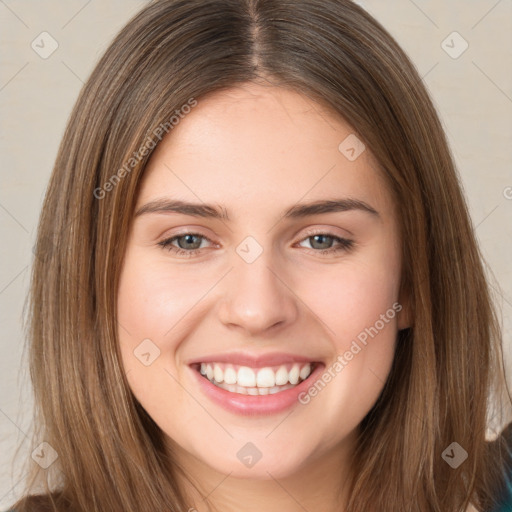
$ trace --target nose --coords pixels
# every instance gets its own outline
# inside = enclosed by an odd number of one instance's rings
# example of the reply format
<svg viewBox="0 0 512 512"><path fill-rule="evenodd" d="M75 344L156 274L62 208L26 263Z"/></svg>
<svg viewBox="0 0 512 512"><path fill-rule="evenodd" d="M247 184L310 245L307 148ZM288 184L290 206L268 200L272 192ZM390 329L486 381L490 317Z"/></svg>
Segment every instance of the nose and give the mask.
<svg viewBox="0 0 512 512"><path fill-rule="evenodd" d="M224 288L221 301L218 305L219 320L226 326L232 329L239 329L252 336L265 334L270 331L274 333L276 329L282 329L294 323L298 316L297 298L292 289L287 283L286 273L271 262L270 251L265 251L256 261L249 263L235 255L234 267L223 284Z"/></svg>

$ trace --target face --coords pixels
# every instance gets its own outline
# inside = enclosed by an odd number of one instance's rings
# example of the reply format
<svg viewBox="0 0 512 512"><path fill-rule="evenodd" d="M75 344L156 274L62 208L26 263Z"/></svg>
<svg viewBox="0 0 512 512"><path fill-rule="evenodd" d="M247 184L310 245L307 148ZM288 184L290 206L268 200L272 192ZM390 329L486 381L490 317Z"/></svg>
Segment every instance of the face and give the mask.
<svg viewBox="0 0 512 512"><path fill-rule="evenodd" d="M286 477L308 467L330 461L336 464L352 449L359 424L379 397L393 360L397 330L405 327L405 307L399 295L401 266L399 233L393 201L368 148L360 146L350 126L298 93L275 87L248 84L204 98L166 135L153 154L142 181L121 274L118 298L119 339L124 367L133 394L167 436L168 443L184 463L244 478Z"/></svg>

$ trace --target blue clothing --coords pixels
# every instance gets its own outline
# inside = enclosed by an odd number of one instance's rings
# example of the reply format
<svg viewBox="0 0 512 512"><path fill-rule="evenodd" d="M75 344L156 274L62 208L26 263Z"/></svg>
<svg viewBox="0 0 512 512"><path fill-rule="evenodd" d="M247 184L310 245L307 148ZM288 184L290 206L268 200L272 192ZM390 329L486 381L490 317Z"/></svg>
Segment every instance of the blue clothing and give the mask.
<svg viewBox="0 0 512 512"><path fill-rule="evenodd" d="M492 512L512 512L512 422L502 431L501 436L506 442L506 446L508 453L507 465L507 470L505 477L504 487L500 496L499 497L499 501L500 505Z"/></svg>
<svg viewBox="0 0 512 512"><path fill-rule="evenodd" d="M500 506L491 512L512 512L512 467L509 467L508 474L505 475L506 483L506 487L503 491L503 493L500 499ZM509 451L512 449L509 443Z"/></svg>
<svg viewBox="0 0 512 512"><path fill-rule="evenodd" d="M499 508L495 509L495 512L512 512L512 485L510 480L509 478L508 485L508 495L502 503L502 504Z"/></svg>

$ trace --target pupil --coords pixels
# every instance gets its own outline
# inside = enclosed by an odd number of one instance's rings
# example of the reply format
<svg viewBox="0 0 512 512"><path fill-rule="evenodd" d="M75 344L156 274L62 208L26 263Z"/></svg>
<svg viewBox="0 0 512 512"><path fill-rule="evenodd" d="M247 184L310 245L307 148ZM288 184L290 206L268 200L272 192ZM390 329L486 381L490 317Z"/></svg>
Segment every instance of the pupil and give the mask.
<svg viewBox="0 0 512 512"><path fill-rule="evenodd" d="M331 242L333 237L321 235L314 235L313 238L314 242L316 243L319 238L320 240L320 245L324 245L322 247L318 247L316 248L324 249L329 248L329 242ZM314 243L312 245L314 248Z"/></svg>
<svg viewBox="0 0 512 512"><path fill-rule="evenodd" d="M179 239L178 239L180 247L183 248L190 248L194 249L199 248L200 244L200 240L198 243L196 240L195 244L194 244L193 239L195 238L199 238L195 235L184 235L184 236ZM188 244L196 245L194 247L190 247L190 245L186 245L186 247L182 247L182 245L179 241L183 239L186 239L185 244Z"/></svg>

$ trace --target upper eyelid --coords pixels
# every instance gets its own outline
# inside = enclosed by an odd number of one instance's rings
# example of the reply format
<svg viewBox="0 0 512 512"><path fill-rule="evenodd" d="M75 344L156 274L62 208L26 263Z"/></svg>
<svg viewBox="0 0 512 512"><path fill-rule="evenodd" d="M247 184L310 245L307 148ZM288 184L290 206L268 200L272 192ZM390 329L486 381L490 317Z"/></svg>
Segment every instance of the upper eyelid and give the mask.
<svg viewBox="0 0 512 512"><path fill-rule="evenodd" d="M170 244L170 243L175 241L175 240L188 235L197 236L202 238L208 241L212 244L214 245L218 245L216 242L206 235L192 231L188 231L188 232L181 233L170 236L165 237L160 240L157 244L160 245L166 242ZM196 249L194 250L199 250L200 249Z"/></svg>
<svg viewBox="0 0 512 512"><path fill-rule="evenodd" d="M165 235L158 237L158 242L174 239L188 235L199 236L208 240L212 242L214 242L213 238L212 237L200 232L199 230L193 229L188 229L181 232Z"/></svg>
<svg viewBox="0 0 512 512"><path fill-rule="evenodd" d="M315 224L311 226L302 227L295 231L294 238L301 232L304 231L306 236L307 234L312 232L322 234L327 234L343 238L354 236L352 232L345 228L333 226L326 226L316 227L319 226ZM171 234L167 236L160 236L159 239L167 239L182 236L189 234L201 236L212 240L212 237L201 232L204 228L201 226L185 226L181 232ZM347 235L334 233L337 230L344 231ZM219 235L215 234L216 238Z"/></svg>

